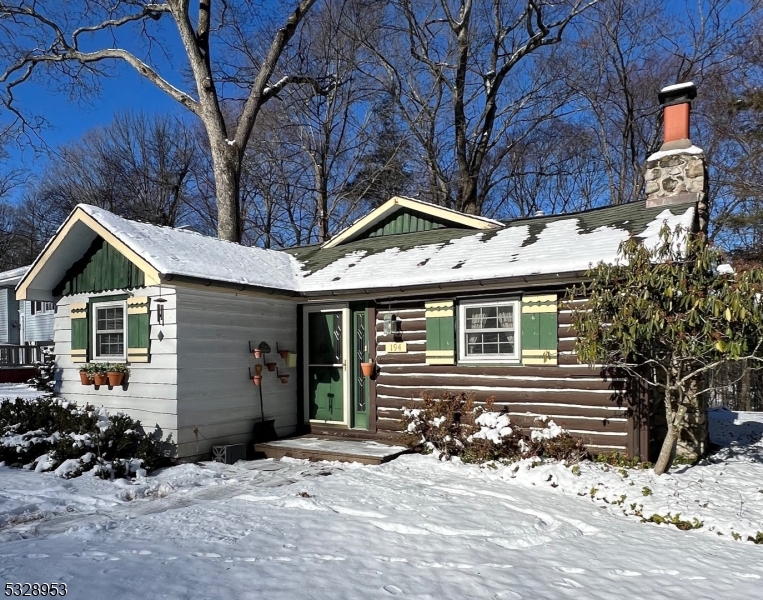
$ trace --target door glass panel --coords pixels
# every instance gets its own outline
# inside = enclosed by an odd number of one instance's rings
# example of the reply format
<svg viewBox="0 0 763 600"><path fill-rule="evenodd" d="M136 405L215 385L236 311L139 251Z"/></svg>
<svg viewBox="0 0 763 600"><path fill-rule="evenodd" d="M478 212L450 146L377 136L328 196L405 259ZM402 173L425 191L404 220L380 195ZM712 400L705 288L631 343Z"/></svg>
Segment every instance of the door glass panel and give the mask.
<svg viewBox="0 0 763 600"><path fill-rule="evenodd" d="M308 313L308 337L309 341L308 356L309 364L324 365L340 364L343 360L342 327L342 312L326 312L324 313Z"/></svg>

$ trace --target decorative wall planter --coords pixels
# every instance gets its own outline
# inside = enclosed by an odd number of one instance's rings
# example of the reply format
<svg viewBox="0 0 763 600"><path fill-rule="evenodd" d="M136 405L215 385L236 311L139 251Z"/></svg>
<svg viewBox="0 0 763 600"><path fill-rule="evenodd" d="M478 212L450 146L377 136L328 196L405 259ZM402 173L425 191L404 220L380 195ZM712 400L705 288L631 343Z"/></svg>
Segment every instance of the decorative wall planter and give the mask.
<svg viewBox="0 0 763 600"><path fill-rule="evenodd" d="M258 348L256 348L252 350L252 353L255 359L259 359L261 358L263 353L261 352L263 351Z"/></svg>
<svg viewBox="0 0 763 600"><path fill-rule="evenodd" d="M88 386L93 384L93 381L90 375L87 371L79 371L80 379L81 377L81 382L83 386Z"/></svg>
<svg viewBox="0 0 763 600"><path fill-rule="evenodd" d="M287 350L279 349L278 353L280 357L284 360L287 360L290 352L291 351Z"/></svg>
<svg viewBox="0 0 763 600"><path fill-rule="evenodd" d="M279 377L282 384L284 384L288 383L289 375L290 374L279 374Z"/></svg>
<svg viewBox="0 0 763 600"><path fill-rule="evenodd" d="M250 378L255 386L260 386L262 381L262 376L260 375L254 375Z"/></svg>
<svg viewBox="0 0 763 600"><path fill-rule="evenodd" d="M278 363L272 362L265 363L266 364L268 371L272 372L276 370L277 364Z"/></svg>
<svg viewBox="0 0 763 600"><path fill-rule="evenodd" d="M109 384L108 383L109 379L106 373L97 373L93 375L94 384L98 386Z"/></svg>
<svg viewBox="0 0 763 600"><path fill-rule="evenodd" d="M362 362L360 363L362 374L366 377L370 377L374 372L375 364L372 362Z"/></svg>
<svg viewBox="0 0 763 600"><path fill-rule="evenodd" d="M125 373L116 371L110 371L107 373L108 381L110 386L114 387L122 385L124 379Z"/></svg>

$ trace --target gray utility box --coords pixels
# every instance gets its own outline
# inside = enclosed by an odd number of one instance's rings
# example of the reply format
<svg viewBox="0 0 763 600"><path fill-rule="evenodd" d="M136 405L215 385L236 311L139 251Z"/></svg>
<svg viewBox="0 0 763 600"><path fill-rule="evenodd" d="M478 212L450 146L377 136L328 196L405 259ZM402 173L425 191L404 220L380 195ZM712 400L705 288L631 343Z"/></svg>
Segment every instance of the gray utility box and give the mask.
<svg viewBox="0 0 763 600"><path fill-rule="evenodd" d="M233 464L240 460L246 460L246 449L244 444L234 444L232 445L220 445L212 447L212 460L215 462L219 462L227 464Z"/></svg>

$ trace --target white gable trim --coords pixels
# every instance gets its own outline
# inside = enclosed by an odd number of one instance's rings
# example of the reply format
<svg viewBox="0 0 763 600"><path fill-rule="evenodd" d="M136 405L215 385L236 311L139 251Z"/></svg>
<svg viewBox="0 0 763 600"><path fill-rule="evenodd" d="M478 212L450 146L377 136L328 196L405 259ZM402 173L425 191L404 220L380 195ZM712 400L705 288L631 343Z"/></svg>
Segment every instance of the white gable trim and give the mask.
<svg viewBox="0 0 763 600"><path fill-rule="evenodd" d="M483 217L472 215L467 215L463 213L418 200L402 197L394 197L368 214L323 244L322 248L331 248L346 242L350 241L400 208L408 208L414 211L425 214L462 226L479 230L494 229L503 225L501 222Z"/></svg>
<svg viewBox="0 0 763 600"><path fill-rule="evenodd" d="M21 280L16 289L16 296L18 300L36 299L45 300L52 300L51 290L35 290L35 294L30 294L30 290L34 289L35 280L50 261L54 261L56 252L76 225L81 222L98 235L139 268L144 274L146 286L155 285L160 282L160 274L154 267L130 248L80 207L77 207L52 238ZM59 271L62 275L71 265L60 265L64 269ZM40 296L41 291L45 297Z"/></svg>

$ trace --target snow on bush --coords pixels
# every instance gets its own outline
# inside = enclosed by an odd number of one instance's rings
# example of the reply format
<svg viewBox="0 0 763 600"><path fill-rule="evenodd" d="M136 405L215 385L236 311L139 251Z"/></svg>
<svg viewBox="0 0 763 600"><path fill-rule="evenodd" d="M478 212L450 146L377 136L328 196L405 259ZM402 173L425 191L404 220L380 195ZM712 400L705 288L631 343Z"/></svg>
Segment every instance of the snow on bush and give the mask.
<svg viewBox="0 0 763 600"><path fill-rule="evenodd" d="M35 361L35 365L38 371L36 375L27 381L27 384L33 387L39 391L48 392L52 392L55 384L54 378L55 370L55 355L46 348L41 349L41 360Z"/></svg>
<svg viewBox="0 0 763 600"><path fill-rule="evenodd" d="M58 476L70 478L93 469L96 474L108 478L144 473L168 463L160 439L143 431L139 422L121 413L111 415L102 407L98 409L91 405L81 407L61 399L45 396L35 399L0 399L0 461L7 465L33 469L39 472L52 470Z"/></svg>
<svg viewBox="0 0 763 600"><path fill-rule="evenodd" d="M403 410L404 443L414 450L424 452L431 451L446 459L455 456L466 462L481 462L504 459L515 460L532 456L537 456L576 461L586 454L581 442L571 437L563 428L544 418L539 419L538 427L526 432L512 425L509 415L504 411L496 411L491 398L483 405L476 405L473 395L446 393L438 397L427 394L414 406Z"/></svg>

